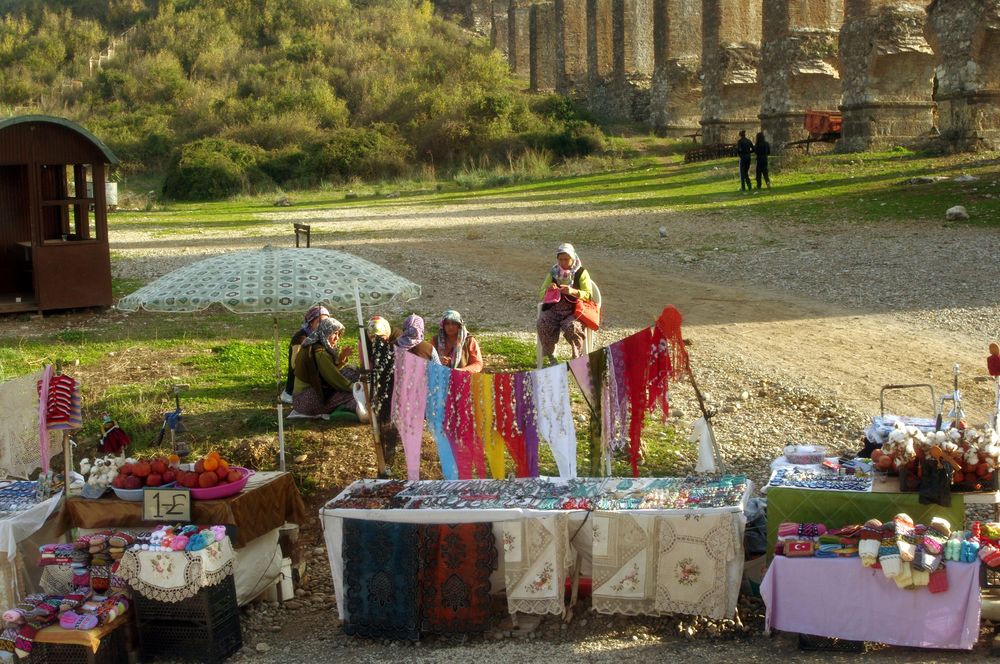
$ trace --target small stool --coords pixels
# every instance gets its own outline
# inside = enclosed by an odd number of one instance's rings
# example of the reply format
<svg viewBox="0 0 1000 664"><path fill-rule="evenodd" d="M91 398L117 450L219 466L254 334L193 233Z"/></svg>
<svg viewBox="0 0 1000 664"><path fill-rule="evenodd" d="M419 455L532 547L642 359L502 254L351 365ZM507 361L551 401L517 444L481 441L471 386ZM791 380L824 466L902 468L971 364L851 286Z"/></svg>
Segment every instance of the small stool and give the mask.
<svg viewBox="0 0 1000 664"><path fill-rule="evenodd" d="M130 611L127 611L112 622L89 630L68 630L56 625L44 628L36 633L29 663L34 664L69 664L75 662L90 664L118 664L128 661L127 633Z"/></svg>

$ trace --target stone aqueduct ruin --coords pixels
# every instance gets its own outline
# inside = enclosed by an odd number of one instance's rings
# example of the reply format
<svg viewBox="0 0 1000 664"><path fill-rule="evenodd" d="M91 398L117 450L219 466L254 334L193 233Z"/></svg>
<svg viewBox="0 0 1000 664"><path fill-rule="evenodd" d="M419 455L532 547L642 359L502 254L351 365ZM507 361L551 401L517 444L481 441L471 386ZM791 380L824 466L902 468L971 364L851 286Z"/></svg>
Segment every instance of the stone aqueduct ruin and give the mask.
<svg viewBox="0 0 1000 664"><path fill-rule="evenodd" d="M663 134L680 136L702 131L705 144L735 141L738 129L766 131L773 146L808 137L803 127L805 110L843 111L841 150L860 150L898 145L936 136L959 149L1000 149L1000 0L676 0L436 0L445 14L460 16L466 26L490 38L492 45L506 55L514 73L528 77L532 91L554 90L577 99L600 118L645 122Z"/></svg>

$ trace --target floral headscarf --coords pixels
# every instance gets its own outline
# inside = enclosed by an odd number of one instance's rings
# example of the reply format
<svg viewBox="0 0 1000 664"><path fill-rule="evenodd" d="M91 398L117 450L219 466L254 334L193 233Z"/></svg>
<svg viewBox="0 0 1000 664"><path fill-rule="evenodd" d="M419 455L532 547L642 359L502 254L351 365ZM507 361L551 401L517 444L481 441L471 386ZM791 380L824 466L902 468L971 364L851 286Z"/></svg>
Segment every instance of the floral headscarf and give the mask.
<svg viewBox="0 0 1000 664"><path fill-rule="evenodd" d="M335 352L334 348L329 343L329 336L334 333L345 329L342 323L331 317L322 320L317 327L302 343L302 348L319 343L336 359L340 356Z"/></svg>
<svg viewBox="0 0 1000 664"><path fill-rule="evenodd" d="M370 337L380 337L387 339L391 334L391 327L389 321L382 317L374 314L369 320L367 325L367 329Z"/></svg>
<svg viewBox="0 0 1000 664"><path fill-rule="evenodd" d="M462 353L468 334L464 321L460 313L455 310L447 310L442 315L439 325L439 330L436 340L436 347L440 356L445 354L447 340L444 326L445 322L451 321L461 325L454 349L451 364L452 368L458 368L462 358Z"/></svg>
<svg viewBox="0 0 1000 664"><path fill-rule="evenodd" d="M558 262L552 266L551 272L553 283L557 285L571 285L575 278L577 271L583 266L572 244L568 243L564 243L559 245L556 252L556 256L564 253L569 255L573 260L571 267L567 270L562 269Z"/></svg>
<svg viewBox="0 0 1000 664"><path fill-rule="evenodd" d="M302 331L308 334L311 333L310 324L316 319L322 316L330 316L329 310L323 306L314 306L307 311L304 316L304 321L301 327Z"/></svg>
<svg viewBox="0 0 1000 664"><path fill-rule="evenodd" d="M419 316L413 314L404 319L402 326L402 334L396 342L397 346L405 350L411 349L423 341L424 337L424 320Z"/></svg>

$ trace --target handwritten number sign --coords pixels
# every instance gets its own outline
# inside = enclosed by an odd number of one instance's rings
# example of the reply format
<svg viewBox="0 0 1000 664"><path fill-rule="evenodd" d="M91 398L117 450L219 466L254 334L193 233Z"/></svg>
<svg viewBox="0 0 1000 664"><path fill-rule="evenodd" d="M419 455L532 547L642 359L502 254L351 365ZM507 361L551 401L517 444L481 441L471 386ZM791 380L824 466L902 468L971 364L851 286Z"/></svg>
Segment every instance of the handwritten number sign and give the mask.
<svg viewBox="0 0 1000 664"><path fill-rule="evenodd" d="M185 488L145 488L143 495L143 519L149 521L187 522L191 520L190 515L191 511L190 492Z"/></svg>

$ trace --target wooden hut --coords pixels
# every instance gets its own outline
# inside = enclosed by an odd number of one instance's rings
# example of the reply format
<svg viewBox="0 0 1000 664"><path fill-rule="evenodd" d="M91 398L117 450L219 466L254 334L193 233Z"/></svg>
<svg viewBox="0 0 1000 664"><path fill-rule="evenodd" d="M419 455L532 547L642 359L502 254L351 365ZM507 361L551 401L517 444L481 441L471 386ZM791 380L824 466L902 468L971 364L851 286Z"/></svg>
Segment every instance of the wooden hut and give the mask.
<svg viewBox="0 0 1000 664"><path fill-rule="evenodd" d="M105 188L108 166L118 164L118 159L99 139L82 127L66 119L29 114L0 121L0 313L48 310L112 305L112 296Z"/></svg>

